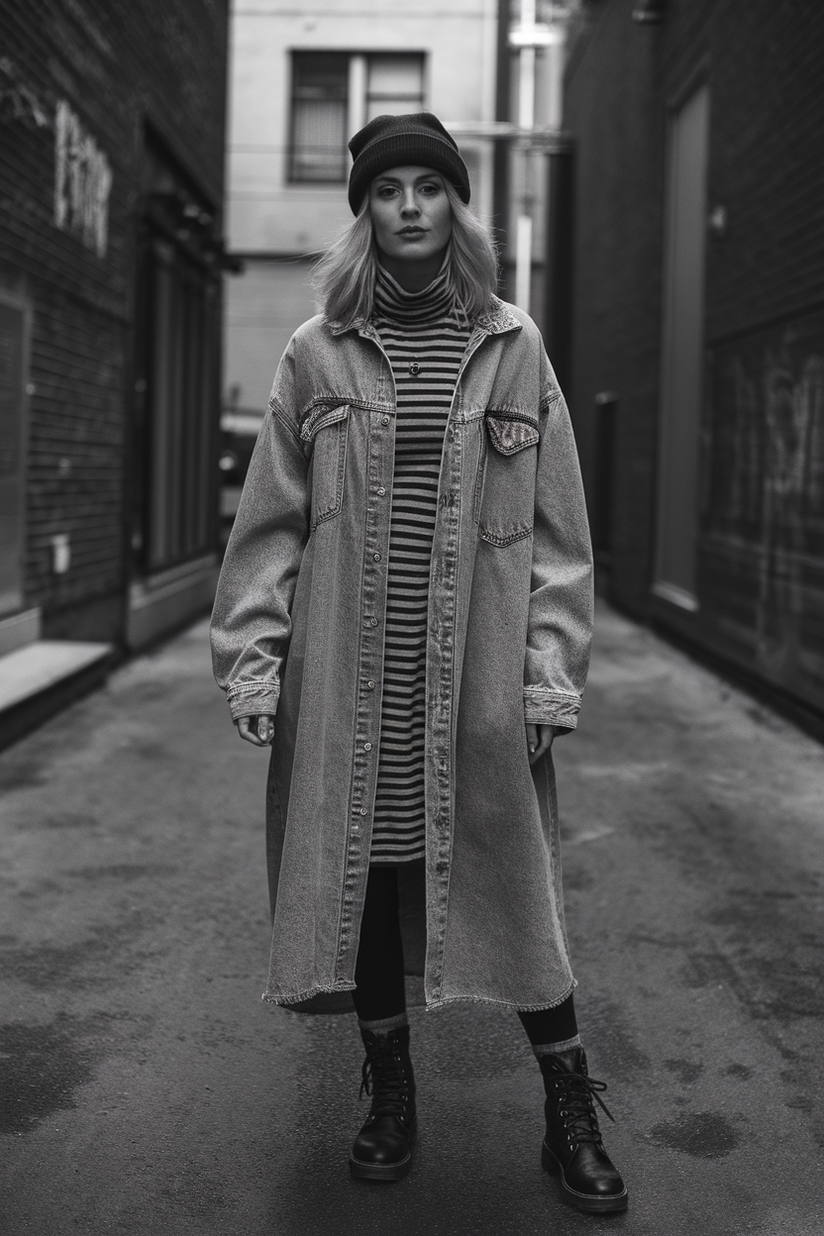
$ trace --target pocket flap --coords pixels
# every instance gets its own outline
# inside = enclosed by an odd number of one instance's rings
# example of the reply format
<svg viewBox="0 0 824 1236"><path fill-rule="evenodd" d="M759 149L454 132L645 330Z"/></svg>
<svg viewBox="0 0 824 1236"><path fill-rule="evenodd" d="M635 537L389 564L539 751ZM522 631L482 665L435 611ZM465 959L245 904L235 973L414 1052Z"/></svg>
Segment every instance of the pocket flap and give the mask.
<svg viewBox="0 0 824 1236"><path fill-rule="evenodd" d="M486 413L485 418L490 440L495 449L503 455L511 455L530 446L537 445L540 440L537 422L533 422L524 417L501 414Z"/></svg>
<svg viewBox="0 0 824 1236"><path fill-rule="evenodd" d="M344 404L331 408L325 404L312 409L302 423L300 429L300 436L303 442L311 442L320 430L345 419L349 413L349 404Z"/></svg>

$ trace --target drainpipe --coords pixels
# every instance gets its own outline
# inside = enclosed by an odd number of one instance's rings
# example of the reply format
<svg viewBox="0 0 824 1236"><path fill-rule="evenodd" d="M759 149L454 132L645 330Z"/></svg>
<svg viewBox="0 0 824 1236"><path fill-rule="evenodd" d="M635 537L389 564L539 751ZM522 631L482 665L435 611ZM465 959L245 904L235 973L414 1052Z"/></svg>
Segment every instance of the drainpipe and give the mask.
<svg viewBox="0 0 824 1236"><path fill-rule="evenodd" d="M534 152L546 141L547 129L536 131L535 120L536 55L538 48L550 48L558 55L564 40L564 30L558 18L564 11L563 6L552 6L552 24L536 22L536 0L521 0L519 25L510 31L509 44L519 50L518 134L516 147L520 154L520 185L516 231L516 276L515 303L525 311L530 312L533 244L534 172ZM553 100L550 122L552 129L557 131L560 119L560 109ZM553 80L557 92L560 88L560 61L554 65Z"/></svg>
<svg viewBox="0 0 824 1236"><path fill-rule="evenodd" d="M534 126L536 45L533 40L536 24L535 0L521 0L520 27L512 32L511 38L519 47L518 127L523 139L521 145L521 202L516 224L516 254L515 303L527 313L531 307L532 225L531 163L530 136Z"/></svg>
<svg viewBox="0 0 824 1236"><path fill-rule="evenodd" d="M509 135L499 134L493 138L493 227L498 246L501 266L501 280L503 284L508 243L510 174ZM509 41L511 0L498 0L496 65L495 122L504 125L509 119L511 72L511 53ZM502 286L499 290L504 299L508 299L506 286Z"/></svg>

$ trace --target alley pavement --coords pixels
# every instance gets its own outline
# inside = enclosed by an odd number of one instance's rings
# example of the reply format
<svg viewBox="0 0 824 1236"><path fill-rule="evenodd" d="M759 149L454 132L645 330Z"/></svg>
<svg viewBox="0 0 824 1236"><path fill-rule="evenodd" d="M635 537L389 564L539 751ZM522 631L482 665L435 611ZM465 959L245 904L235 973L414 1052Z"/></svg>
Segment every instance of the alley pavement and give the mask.
<svg viewBox="0 0 824 1236"><path fill-rule="evenodd" d="M542 1090L539 1074L515 1015L473 1004L411 1015L420 1127L414 1170L398 1184L364 1184L348 1177L348 1148L365 1114L358 1098L361 1053L354 1016L299 1016L261 1002L269 941L262 824L266 754L238 741L210 672L205 622L118 671L106 686L0 756L0 1229L6 1236L128 1233L150 1236L558 1236L621 1231L626 1236L821 1236L824 1232L824 899L824 753L819 745L650 634L602 608L580 728L556 745L563 832L568 929L579 987L576 998L592 1075L608 1082L605 1142L629 1185L628 1213L594 1218L568 1209L541 1168Z"/></svg>

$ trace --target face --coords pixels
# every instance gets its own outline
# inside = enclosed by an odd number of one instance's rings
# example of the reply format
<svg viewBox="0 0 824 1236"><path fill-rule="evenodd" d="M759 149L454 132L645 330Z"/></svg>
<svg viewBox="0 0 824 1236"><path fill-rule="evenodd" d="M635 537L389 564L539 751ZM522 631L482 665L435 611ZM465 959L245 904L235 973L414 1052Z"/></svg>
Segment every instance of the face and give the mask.
<svg viewBox="0 0 824 1236"><path fill-rule="evenodd" d="M415 166L404 166L391 169L375 178L369 188L369 203L376 244L389 265L431 261L443 252L451 236L452 226L451 208L441 175L431 169Z"/></svg>

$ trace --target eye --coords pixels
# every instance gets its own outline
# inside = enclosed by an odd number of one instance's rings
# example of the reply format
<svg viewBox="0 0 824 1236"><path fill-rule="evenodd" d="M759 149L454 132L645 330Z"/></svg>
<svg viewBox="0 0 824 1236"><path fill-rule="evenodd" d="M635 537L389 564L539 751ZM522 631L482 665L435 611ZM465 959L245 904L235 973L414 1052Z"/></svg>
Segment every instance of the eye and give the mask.
<svg viewBox="0 0 824 1236"><path fill-rule="evenodd" d="M420 186L420 192L427 196L433 196L437 194L441 191L441 186L435 182L427 183Z"/></svg>
<svg viewBox="0 0 824 1236"><path fill-rule="evenodd" d="M395 187L390 185L383 185L378 188L377 192L377 196L381 198L387 199L393 196L397 191Z"/></svg>

